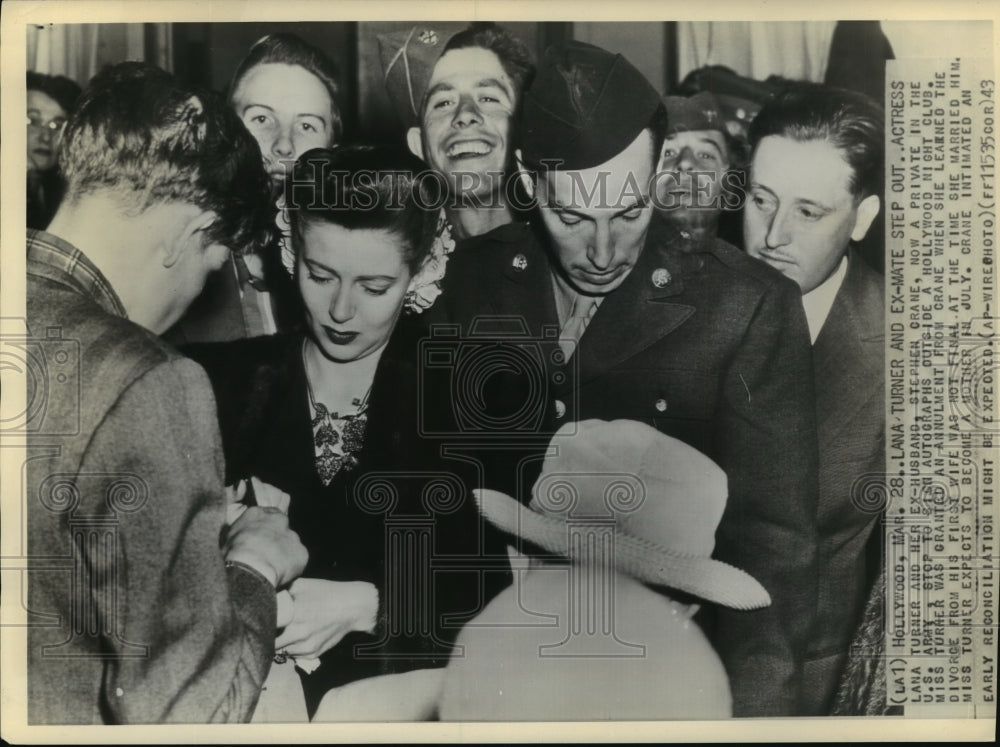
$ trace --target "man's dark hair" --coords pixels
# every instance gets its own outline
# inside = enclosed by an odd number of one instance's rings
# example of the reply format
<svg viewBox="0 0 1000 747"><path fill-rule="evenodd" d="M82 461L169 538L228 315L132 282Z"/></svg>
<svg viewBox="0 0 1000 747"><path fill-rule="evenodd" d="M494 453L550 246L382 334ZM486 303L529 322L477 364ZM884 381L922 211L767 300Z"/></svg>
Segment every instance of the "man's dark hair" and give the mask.
<svg viewBox="0 0 1000 747"><path fill-rule="evenodd" d="M516 97L519 103L523 92L530 82L535 70L531 55L526 45L518 38L494 22L474 22L466 29L453 36L445 47L443 54L456 49L471 48L482 48L493 52L498 58L505 72L514 84Z"/></svg>
<svg viewBox="0 0 1000 747"><path fill-rule="evenodd" d="M750 148L746 139L741 135L733 135L728 129L720 132L723 135L729 162L729 171L744 171L749 167Z"/></svg>
<svg viewBox="0 0 1000 747"><path fill-rule="evenodd" d="M864 94L814 83L796 83L778 95L763 107L750 126L749 138L753 153L762 139L772 135L785 137L798 141L825 140L839 150L852 170L850 189L858 200L871 195L879 195L883 192L884 110L878 103Z"/></svg>
<svg viewBox="0 0 1000 747"><path fill-rule="evenodd" d="M326 87L331 103L331 145L341 139L343 131L343 125L339 102L339 72L335 64L324 52L293 34L285 33L277 33L263 37L256 42L236 69L228 88L228 99L231 105L239 84L249 71L255 67L265 64L286 64L300 67L315 76Z"/></svg>
<svg viewBox="0 0 1000 747"><path fill-rule="evenodd" d="M257 251L275 239L274 210L258 144L219 95L181 86L173 76L147 63L125 62L107 68L94 77L67 124L60 161L68 184L67 199L72 202L97 190L110 190L125 210L134 215L158 203L172 202L189 203L219 216L206 232L212 241L241 251Z"/></svg>
<svg viewBox="0 0 1000 747"><path fill-rule="evenodd" d="M396 146L356 145L306 151L295 163L291 176L285 183L285 200L294 244L300 244L305 226L332 223L348 230L378 230L388 232L402 242L404 260L414 274L429 254L436 232L439 211L426 208L434 202L433 188L442 186L432 178L424 163L407 150Z"/></svg>
<svg viewBox="0 0 1000 747"><path fill-rule="evenodd" d="M54 76L28 71L26 75L26 90L42 92L54 100L68 115L72 114L76 103L81 93L81 88L75 81L63 76Z"/></svg>
<svg viewBox="0 0 1000 747"><path fill-rule="evenodd" d="M659 165L659 159L663 144L665 140L668 127L668 117L665 105L662 104L654 110L647 127L651 131L653 143L652 154L654 162L654 168Z"/></svg>

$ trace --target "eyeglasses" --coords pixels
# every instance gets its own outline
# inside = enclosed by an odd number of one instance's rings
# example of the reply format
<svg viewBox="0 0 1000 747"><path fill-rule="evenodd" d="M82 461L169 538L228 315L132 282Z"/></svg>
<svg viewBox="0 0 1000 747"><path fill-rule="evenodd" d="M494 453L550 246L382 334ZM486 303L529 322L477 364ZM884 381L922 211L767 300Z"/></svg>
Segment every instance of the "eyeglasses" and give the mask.
<svg viewBox="0 0 1000 747"><path fill-rule="evenodd" d="M27 126L37 131L47 130L54 135L60 134L66 123L66 119L61 117L57 117L47 121L29 115L27 118Z"/></svg>

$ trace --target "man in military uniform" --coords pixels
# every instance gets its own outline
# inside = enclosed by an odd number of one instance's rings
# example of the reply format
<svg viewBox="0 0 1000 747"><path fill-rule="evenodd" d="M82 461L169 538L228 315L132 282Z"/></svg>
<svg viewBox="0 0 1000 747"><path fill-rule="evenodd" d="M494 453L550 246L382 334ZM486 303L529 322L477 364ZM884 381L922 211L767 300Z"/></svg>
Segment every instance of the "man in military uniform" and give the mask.
<svg viewBox="0 0 1000 747"><path fill-rule="evenodd" d="M798 288L781 274L722 241L688 242L667 225L650 230L653 178L660 159L666 115L658 93L626 59L587 44L572 42L549 50L524 101L519 156L524 183L538 201L536 217L501 236L480 237L452 257L434 320L450 322L433 330L424 369L426 392L433 392L442 371L451 377L450 402L454 444L489 443L480 452L483 485L515 495L529 495L550 437L563 424L589 419L642 421L697 448L717 462L728 475L729 502L716 536L715 558L744 569L762 582L774 604L751 613L708 608L700 620L728 669L737 716L793 715L802 657L815 608L816 437L809 337ZM450 339L453 353L441 350Z"/></svg>
<svg viewBox="0 0 1000 747"><path fill-rule="evenodd" d="M718 236L735 245L741 245L739 223L745 183L743 176L747 148L745 140L732 135L727 128L726 114L712 93L701 92L690 97L678 96L664 96L668 124L656 184L655 216L675 225L679 230L699 239Z"/></svg>
<svg viewBox="0 0 1000 747"><path fill-rule="evenodd" d="M744 215L747 250L799 283L811 337L818 386L816 400L820 457L818 517L819 555L817 628L811 638L804 667L804 711L810 715L827 715L871 584L880 564L875 556L880 545L871 541L882 507L865 499L866 488L884 482L884 279L863 260L857 248L879 213L883 180L884 116L880 106L863 94L816 84L799 84L765 105L749 130L754 149L749 197Z"/></svg>

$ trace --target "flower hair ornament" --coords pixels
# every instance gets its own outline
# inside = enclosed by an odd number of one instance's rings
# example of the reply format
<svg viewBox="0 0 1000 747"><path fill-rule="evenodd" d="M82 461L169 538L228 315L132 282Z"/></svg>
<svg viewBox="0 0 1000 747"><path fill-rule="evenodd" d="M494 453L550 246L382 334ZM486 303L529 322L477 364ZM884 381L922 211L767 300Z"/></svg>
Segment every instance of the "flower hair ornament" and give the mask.
<svg viewBox="0 0 1000 747"><path fill-rule="evenodd" d="M418 314L431 307L442 291L441 282L445 274L448 256L455 249L455 242L451 234L451 227L443 210L439 215L433 243L429 254L417 274L412 278L404 299L404 307L409 313Z"/></svg>
<svg viewBox="0 0 1000 747"><path fill-rule="evenodd" d="M408 313L418 314L431 307L441 292L441 281L445 274L448 255L455 249L455 242L451 234L451 227L443 210L439 215L433 243L429 254L418 272L411 280L404 298L404 308ZM294 276L295 266L295 257L291 236L291 226L286 207L284 194L280 194L276 200L277 213L275 221L280 233L279 237L281 262L290 276Z"/></svg>
<svg viewBox="0 0 1000 747"><path fill-rule="evenodd" d="M276 201L277 213L275 220L276 226L279 231L280 258L282 264L289 275L294 277L295 265L295 254L292 246L291 231L291 226L286 207L284 192L280 192Z"/></svg>

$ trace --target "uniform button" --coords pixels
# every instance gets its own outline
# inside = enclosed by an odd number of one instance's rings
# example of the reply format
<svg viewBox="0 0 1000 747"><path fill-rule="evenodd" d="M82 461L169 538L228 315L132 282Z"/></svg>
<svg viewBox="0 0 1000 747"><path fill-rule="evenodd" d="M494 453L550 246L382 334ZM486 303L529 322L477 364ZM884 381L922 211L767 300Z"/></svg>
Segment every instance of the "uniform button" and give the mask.
<svg viewBox="0 0 1000 747"><path fill-rule="evenodd" d="M666 268L657 268L652 274L652 282L656 288L663 288L671 282L671 274Z"/></svg>
<svg viewBox="0 0 1000 747"><path fill-rule="evenodd" d="M668 408L668 404L666 400L662 398L656 399L655 406L656 410L660 412L665 412Z"/></svg>
<svg viewBox="0 0 1000 747"><path fill-rule="evenodd" d="M115 693L117 697L121 697L125 694L122 688L118 687L115 692Z"/></svg>
<svg viewBox="0 0 1000 747"><path fill-rule="evenodd" d="M556 417L561 419L565 416L566 410L566 405L560 400L555 400L554 404Z"/></svg>
<svg viewBox="0 0 1000 747"><path fill-rule="evenodd" d="M523 271L527 268L528 264L527 258L523 254L519 254L515 255L512 261L512 265L515 270L519 271Z"/></svg>

